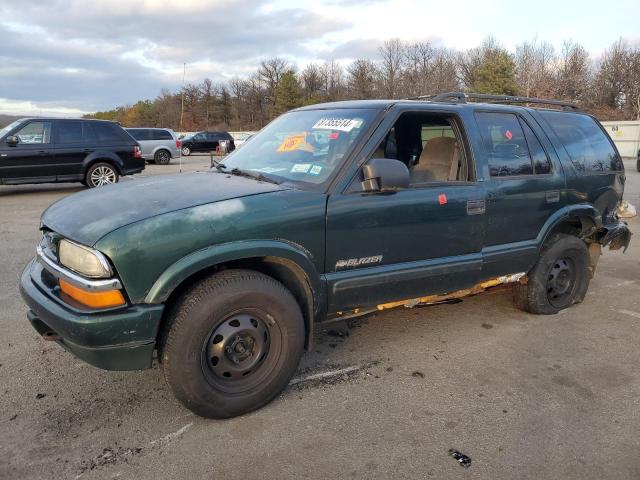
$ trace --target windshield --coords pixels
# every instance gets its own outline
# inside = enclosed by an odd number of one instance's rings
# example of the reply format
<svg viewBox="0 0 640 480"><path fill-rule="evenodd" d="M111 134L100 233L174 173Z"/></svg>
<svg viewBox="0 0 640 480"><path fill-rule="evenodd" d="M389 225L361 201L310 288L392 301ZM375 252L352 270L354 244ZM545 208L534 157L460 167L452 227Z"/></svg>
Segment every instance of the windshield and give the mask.
<svg viewBox="0 0 640 480"><path fill-rule="evenodd" d="M22 120L16 120L10 124L0 130L0 139L3 137L14 128L20 124Z"/></svg>
<svg viewBox="0 0 640 480"><path fill-rule="evenodd" d="M258 133L241 148L223 160L225 170L237 169L256 172L280 181L290 181L318 185L326 181L341 163L345 156L376 115L377 110L369 109L335 109L333 110L311 110L292 112L279 117Z"/></svg>

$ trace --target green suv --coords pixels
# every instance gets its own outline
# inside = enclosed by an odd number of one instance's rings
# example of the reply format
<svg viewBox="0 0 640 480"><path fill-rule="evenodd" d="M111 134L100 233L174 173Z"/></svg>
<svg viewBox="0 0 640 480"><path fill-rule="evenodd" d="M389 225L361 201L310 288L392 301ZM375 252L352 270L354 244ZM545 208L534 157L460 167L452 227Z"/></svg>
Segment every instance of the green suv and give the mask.
<svg viewBox="0 0 640 480"><path fill-rule="evenodd" d="M583 300L603 246L626 249L631 233L616 214L625 182L624 166L614 145L595 119L562 102L515 97L474 96L452 93L425 100L357 101L315 105L294 110L274 120L241 149L207 172L147 178L71 195L51 205L41 217L42 239L35 258L25 268L20 285L32 325L45 339L54 340L89 364L112 371L150 368L155 353L174 395L190 410L205 417L232 417L264 406L287 386L305 349L313 343L313 324L397 306L406 306L474 293L497 284L512 282L515 305L531 313L552 314Z"/></svg>

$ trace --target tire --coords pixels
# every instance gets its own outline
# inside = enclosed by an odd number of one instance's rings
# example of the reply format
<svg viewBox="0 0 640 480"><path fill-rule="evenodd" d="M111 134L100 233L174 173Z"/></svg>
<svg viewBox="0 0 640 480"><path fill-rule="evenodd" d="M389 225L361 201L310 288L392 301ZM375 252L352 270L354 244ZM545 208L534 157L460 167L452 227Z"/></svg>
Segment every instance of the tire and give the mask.
<svg viewBox="0 0 640 480"><path fill-rule="evenodd" d="M187 146L183 146L181 149L181 154L184 156L189 156L191 153L191 148Z"/></svg>
<svg viewBox="0 0 640 480"><path fill-rule="evenodd" d="M290 291L274 279L258 272L247 270L226 270L204 279L196 284L176 301L171 311L159 344L159 356L166 381L179 401L196 414L208 418L228 418L244 414L266 405L284 389L295 372L304 349L305 327L300 308Z"/></svg>
<svg viewBox="0 0 640 480"><path fill-rule="evenodd" d="M154 162L157 164L162 165L166 165L170 163L171 157L171 153L166 150L159 150L155 153L154 158Z"/></svg>
<svg viewBox="0 0 640 480"><path fill-rule="evenodd" d="M90 166L85 175L85 182L88 187L91 188L117 183L119 179L119 175L117 169L112 164L104 162L99 162Z"/></svg>
<svg viewBox="0 0 640 480"><path fill-rule="evenodd" d="M513 294L514 304L519 308L530 313L539 314L555 314L573 304L582 302L586 294L591 276L588 250L585 242L574 236L563 234L557 234L550 238L542 248L539 259L528 275L528 282L524 284L516 283L513 288Z"/></svg>
<svg viewBox="0 0 640 480"><path fill-rule="evenodd" d="M640 172L640 157L638 157L636 167L638 172Z"/></svg>

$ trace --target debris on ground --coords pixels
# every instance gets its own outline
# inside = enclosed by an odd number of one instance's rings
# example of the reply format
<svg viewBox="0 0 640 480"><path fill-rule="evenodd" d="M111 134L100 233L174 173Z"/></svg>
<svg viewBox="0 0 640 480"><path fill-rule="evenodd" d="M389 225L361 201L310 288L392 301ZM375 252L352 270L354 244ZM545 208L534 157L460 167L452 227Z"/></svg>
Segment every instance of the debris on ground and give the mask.
<svg viewBox="0 0 640 480"><path fill-rule="evenodd" d="M618 217L623 218L632 218L637 215L637 211L635 206L625 200L620 203L617 212Z"/></svg>
<svg viewBox="0 0 640 480"><path fill-rule="evenodd" d="M47 396L45 395L47 394L41 393L37 393L35 397L37 399L41 399Z"/></svg>
<svg viewBox="0 0 640 480"><path fill-rule="evenodd" d="M465 468L469 468L471 465L471 458L455 449L449 449L449 454L456 460L457 460L459 464Z"/></svg>
<svg viewBox="0 0 640 480"><path fill-rule="evenodd" d="M419 371L413 371L412 374L413 377L423 378L425 377L424 373L423 373Z"/></svg>

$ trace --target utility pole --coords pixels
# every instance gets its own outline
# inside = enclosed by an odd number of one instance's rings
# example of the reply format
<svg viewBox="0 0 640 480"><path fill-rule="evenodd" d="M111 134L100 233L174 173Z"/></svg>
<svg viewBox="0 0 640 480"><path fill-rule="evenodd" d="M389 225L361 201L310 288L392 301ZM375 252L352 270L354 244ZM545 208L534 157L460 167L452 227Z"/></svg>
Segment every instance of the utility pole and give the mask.
<svg viewBox="0 0 640 480"><path fill-rule="evenodd" d="M183 63L183 77L181 93L181 106L180 127L180 131L182 134L183 130L183 126L184 104L184 95L185 85L186 67L186 63L187 62ZM182 173L182 158L181 160L182 155L180 151L180 154L179 173Z"/></svg>
<svg viewBox="0 0 640 480"><path fill-rule="evenodd" d="M183 63L183 77L181 93L181 107L180 128L180 132L183 132L183 126L184 104L184 95L185 85L186 67L186 63Z"/></svg>

